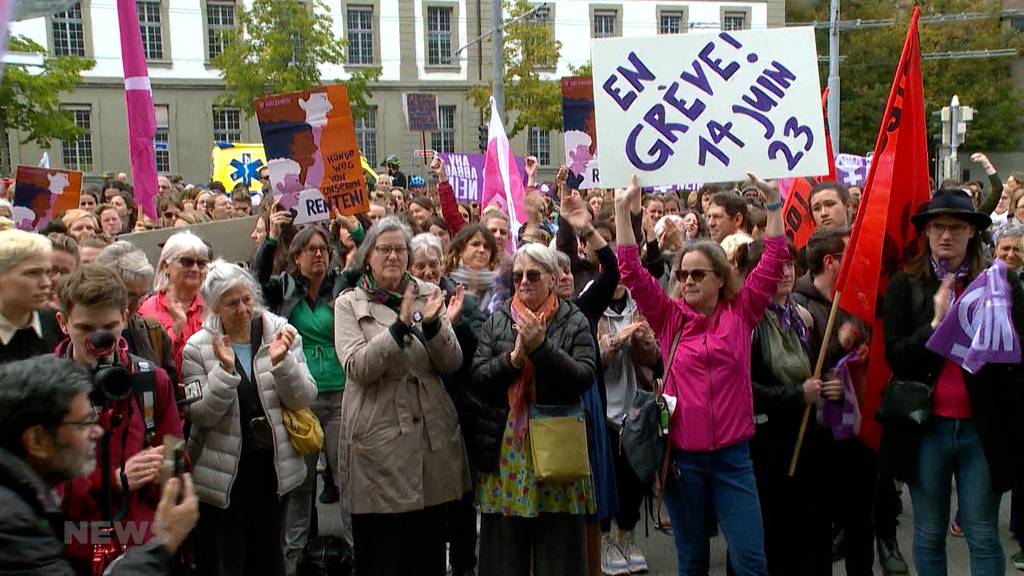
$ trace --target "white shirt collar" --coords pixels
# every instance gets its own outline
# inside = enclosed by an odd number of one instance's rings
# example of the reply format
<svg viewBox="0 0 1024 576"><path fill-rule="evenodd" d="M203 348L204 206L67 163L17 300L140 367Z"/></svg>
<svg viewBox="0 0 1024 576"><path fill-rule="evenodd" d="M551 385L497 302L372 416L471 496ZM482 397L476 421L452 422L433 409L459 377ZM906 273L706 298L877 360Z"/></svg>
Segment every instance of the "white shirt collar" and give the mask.
<svg viewBox="0 0 1024 576"><path fill-rule="evenodd" d="M0 341L4 346L8 345L15 335L17 331L25 327L15 325L0 313ZM34 330L38 337L43 338L43 332L39 312L34 310L29 326Z"/></svg>

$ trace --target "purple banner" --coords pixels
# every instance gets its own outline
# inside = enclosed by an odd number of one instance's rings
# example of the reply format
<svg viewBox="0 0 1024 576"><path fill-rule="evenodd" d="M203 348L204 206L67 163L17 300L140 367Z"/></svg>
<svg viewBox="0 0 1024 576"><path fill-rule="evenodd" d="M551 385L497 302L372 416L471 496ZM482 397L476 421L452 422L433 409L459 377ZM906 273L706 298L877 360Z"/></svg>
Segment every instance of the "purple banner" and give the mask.
<svg viewBox="0 0 1024 576"><path fill-rule="evenodd" d="M453 187L456 200L460 202L479 202L483 183L485 156L479 153L438 153L438 155L445 163L446 172L450 183ZM515 157L515 161L524 183L526 182L524 158Z"/></svg>
<svg viewBox="0 0 1024 576"><path fill-rule="evenodd" d="M1006 264L997 259L994 264L972 282L961 296L955 300L945 317L926 344L927 348L959 365L972 374L988 363L1017 364L1021 359L1020 343L1010 317L1011 296L1006 276Z"/></svg>
<svg viewBox="0 0 1024 576"><path fill-rule="evenodd" d="M837 180L847 186L863 186L871 163L871 157L858 156L844 153L837 156L835 160Z"/></svg>

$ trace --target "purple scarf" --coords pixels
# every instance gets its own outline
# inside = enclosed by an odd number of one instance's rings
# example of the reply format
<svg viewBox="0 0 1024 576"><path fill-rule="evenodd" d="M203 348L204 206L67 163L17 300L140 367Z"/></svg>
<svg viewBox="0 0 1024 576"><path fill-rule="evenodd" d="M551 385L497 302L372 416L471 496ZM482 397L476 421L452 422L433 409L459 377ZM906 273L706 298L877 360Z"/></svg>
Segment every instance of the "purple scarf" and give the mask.
<svg viewBox="0 0 1024 576"><path fill-rule="evenodd" d="M820 401L819 422L829 427L835 440L841 440L855 436L859 433L861 422L861 414L859 404L849 370L848 364L851 359L857 356L857 352L851 352L842 358L833 369L833 373L837 375L843 384L844 393L841 401L836 402L825 400Z"/></svg>

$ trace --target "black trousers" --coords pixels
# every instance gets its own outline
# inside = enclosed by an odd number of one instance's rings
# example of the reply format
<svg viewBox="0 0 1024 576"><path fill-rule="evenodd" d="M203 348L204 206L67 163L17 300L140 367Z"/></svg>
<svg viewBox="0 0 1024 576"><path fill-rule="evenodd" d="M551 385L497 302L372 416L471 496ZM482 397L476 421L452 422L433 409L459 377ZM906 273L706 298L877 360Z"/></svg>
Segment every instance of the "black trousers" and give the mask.
<svg viewBox="0 0 1024 576"><path fill-rule="evenodd" d="M498 514L482 514L480 537L480 562L478 572L479 576L587 576L588 572L585 515L543 513L534 518L515 517Z"/></svg>
<svg viewBox="0 0 1024 576"><path fill-rule="evenodd" d="M446 571L445 550L447 531L448 503L416 511L394 514L352 514L352 524L356 573L360 576L444 576Z"/></svg>
<svg viewBox="0 0 1024 576"><path fill-rule="evenodd" d="M641 518L641 508L643 499L649 490L649 486L644 486L633 470L621 448L620 433L609 425L608 430L609 440L613 455L615 468L615 479L617 488L618 510L615 518L619 530L632 531ZM611 525L610 518L601 522L601 532L609 532Z"/></svg>
<svg viewBox="0 0 1024 576"><path fill-rule="evenodd" d="M900 509L900 496L896 491L896 485L893 476L880 468L876 492L874 513L875 529L876 536L880 540L891 540L896 538L896 531L898 524L898 517Z"/></svg>
<svg viewBox="0 0 1024 576"><path fill-rule="evenodd" d="M244 453L239 462L237 475L231 490L229 507L225 509L200 503L200 516L195 539L198 573L222 576L284 576L285 564L281 539L282 521L282 507L277 492L277 477L273 459L273 451L258 453Z"/></svg>
<svg viewBox="0 0 1024 576"><path fill-rule="evenodd" d="M463 498L448 504L448 513L449 527L448 534L450 545L450 562L455 576L459 576L472 570L476 567L476 551L477 533L475 499L475 491L471 490L464 494Z"/></svg>
<svg viewBox="0 0 1024 576"><path fill-rule="evenodd" d="M874 527L874 504L877 478L877 455L858 438L836 441L831 451L832 457L829 479L833 491L831 500L835 505L835 523L845 531L845 567L847 576L863 576L873 574L875 532Z"/></svg>

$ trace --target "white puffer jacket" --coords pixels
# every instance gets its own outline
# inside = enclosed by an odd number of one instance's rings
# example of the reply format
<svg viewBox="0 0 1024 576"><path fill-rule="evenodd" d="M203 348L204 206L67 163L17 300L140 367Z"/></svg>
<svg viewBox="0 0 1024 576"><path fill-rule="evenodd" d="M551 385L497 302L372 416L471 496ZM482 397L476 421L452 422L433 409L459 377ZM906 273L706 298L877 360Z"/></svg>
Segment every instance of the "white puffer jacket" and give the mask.
<svg viewBox="0 0 1024 576"><path fill-rule="evenodd" d="M222 508L230 506L230 492L237 473L242 447L242 437L237 389L242 376L226 372L213 352L212 333L223 334L219 317L205 321L203 328L188 340L183 351L182 381L186 384L199 380L203 397L188 407L192 426L189 442L195 488L201 501ZM304 459L294 450L284 427L281 410L282 404L292 409L306 408L317 396L316 384L307 367L300 337L296 334L288 354L274 367L270 358L269 347L278 331L288 325L285 319L265 311L257 312L263 323L262 341L254 351L254 375L262 405L273 430L278 491L280 497L300 484L307 474Z"/></svg>

